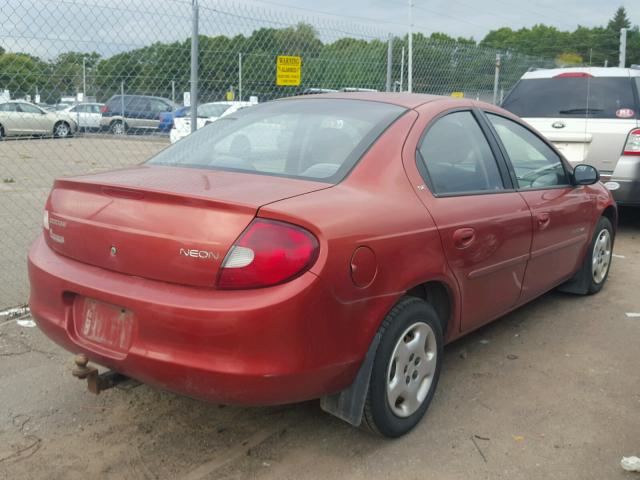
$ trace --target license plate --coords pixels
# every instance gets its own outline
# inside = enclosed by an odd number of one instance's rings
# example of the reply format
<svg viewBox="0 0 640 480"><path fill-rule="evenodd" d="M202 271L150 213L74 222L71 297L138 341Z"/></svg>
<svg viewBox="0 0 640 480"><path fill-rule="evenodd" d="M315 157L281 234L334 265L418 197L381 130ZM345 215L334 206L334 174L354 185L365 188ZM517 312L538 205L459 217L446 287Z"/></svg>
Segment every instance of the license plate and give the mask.
<svg viewBox="0 0 640 480"><path fill-rule="evenodd" d="M87 341L117 352L126 353L131 345L134 320L133 312L125 308L84 297L77 297L74 310L74 318L77 332L80 337Z"/></svg>

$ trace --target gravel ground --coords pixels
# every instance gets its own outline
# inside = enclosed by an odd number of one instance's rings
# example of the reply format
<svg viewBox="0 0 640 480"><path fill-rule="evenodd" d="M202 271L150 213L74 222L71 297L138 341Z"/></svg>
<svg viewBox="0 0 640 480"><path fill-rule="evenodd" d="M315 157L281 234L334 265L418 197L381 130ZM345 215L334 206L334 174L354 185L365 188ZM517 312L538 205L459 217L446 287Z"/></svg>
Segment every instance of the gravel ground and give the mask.
<svg viewBox="0 0 640 480"><path fill-rule="evenodd" d="M141 385L127 390L113 389L96 396L87 392L84 384L71 376L72 356L56 347L35 328L21 327L13 318L0 321L0 478L43 479L156 479L275 479L380 478L453 480L458 479L631 479L620 467L621 456L640 455L640 318L627 317L626 312L640 312L637 286L640 282L640 212L626 211L622 220L611 274L604 290L591 298L552 293L448 346L438 392L424 421L409 435L392 441L371 436L321 412L316 402L273 408L237 408L203 403Z"/></svg>

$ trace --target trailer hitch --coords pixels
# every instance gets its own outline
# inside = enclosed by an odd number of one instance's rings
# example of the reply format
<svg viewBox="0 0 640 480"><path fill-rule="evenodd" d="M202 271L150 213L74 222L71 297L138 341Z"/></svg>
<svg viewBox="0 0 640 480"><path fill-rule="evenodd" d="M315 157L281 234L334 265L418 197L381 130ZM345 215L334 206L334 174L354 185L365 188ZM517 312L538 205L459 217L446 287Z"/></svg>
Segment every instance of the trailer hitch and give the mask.
<svg viewBox="0 0 640 480"><path fill-rule="evenodd" d="M72 372L73 376L81 380L87 380L88 389L91 393L98 394L102 391L109 389L130 380L128 377L117 372L110 370L99 375L98 369L92 366L88 366L89 360L86 355L81 353L76 356L74 360L76 367Z"/></svg>

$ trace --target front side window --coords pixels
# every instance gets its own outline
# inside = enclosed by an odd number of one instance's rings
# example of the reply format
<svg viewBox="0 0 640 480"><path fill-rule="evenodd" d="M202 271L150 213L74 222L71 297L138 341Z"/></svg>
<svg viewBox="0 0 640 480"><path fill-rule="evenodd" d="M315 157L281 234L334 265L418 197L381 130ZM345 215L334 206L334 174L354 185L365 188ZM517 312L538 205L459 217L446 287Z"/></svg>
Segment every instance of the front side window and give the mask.
<svg viewBox="0 0 640 480"><path fill-rule="evenodd" d="M222 117L167 148L150 160L148 164L227 170L318 180L334 183L343 179L368 148L391 123L407 110L402 107L386 103L355 100L323 99L274 101L246 109Z"/></svg>
<svg viewBox="0 0 640 480"><path fill-rule="evenodd" d="M20 103L19 106L20 111L24 113L36 114L40 114L43 112L38 108L36 107L26 103Z"/></svg>
<svg viewBox="0 0 640 480"><path fill-rule="evenodd" d="M513 121L497 115L487 113L488 118L495 129L508 155L515 172L519 189L537 189L568 185L569 181L560 157L542 140L526 128Z"/></svg>
<svg viewBox="0 0 640 480"><path fill-rule="evenodd" d="M198 117L208 118L215 117L219 117L223 115L223 113L232 107L228 104L217 104L212 103L199 106L197 110Z"/></svg>
<svg viewBox="0 0 640 480"><path fill-rule="evenodd" d="M419 157L418 162L423 161L428 173L430 186L434 193L440 195L448 195L477 192L494 192L503 190L504 186L496 160L490 147L482 131L472 113L468 111L462 111L449 114L437 120L427 131L418 149Z"/></svg>

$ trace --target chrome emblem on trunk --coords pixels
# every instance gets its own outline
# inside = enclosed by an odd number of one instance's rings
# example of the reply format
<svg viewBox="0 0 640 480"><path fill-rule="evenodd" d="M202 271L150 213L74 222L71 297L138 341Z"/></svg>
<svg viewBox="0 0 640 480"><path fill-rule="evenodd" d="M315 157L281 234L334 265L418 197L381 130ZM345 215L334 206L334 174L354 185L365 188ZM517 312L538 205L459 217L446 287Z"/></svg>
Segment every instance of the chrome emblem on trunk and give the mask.
<svg viewBox="0 0 640 480"><path fill-rule="evenodd" d="M204 259L212 259L216 260L219 259L219 253L217 252L202 250L192 249L180 248L179 252L181 256Z"/></svg>
<svg viewBox="0 0 640 480"><path fill-rule="evenodd" d="M560 121L557 121L552 124L552 127L558 129L563 128L566 126L564 122Z"/></svg>

